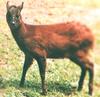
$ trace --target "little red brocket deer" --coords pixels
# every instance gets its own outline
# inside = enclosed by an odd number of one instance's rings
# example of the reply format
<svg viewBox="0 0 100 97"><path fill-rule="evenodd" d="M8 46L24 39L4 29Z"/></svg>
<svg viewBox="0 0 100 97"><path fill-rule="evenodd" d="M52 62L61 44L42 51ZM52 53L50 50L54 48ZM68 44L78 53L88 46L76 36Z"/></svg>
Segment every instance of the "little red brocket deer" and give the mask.
<svg viewBox="0 0 100 97"><path fill-rule="evenodd" d="M40 74L42 85L42 94L44 94L44 96L47 92L45 79L46 63L46 59L49 58L68 58L75 63L80 66L81 70L81 74L80 79L78 85L78 91L82 90L84 80L87 70L89 73L89 94L92 95L93 91L93 85L94 69L94 65L92 61L92 59L90 59L89 53L90 49L93 49L94 45L94 36L89 28L84 25L83 25L78 22L73 22L75 21L64 23L55 24L49 25L30 25L23 22L21 14L21 9L22 11L24 2L19 6L11 5L10 7L8 1L6 5L7 9L7 13L6 16L7 22L9 26L13 36L19 47L24 53L25 55L25 60L23 68L22 76L20 84L20 86L22 86L24 85L25 77L27 71L31 64L32 64L33 58L36 59L37 62L39 67Z"/></svg>

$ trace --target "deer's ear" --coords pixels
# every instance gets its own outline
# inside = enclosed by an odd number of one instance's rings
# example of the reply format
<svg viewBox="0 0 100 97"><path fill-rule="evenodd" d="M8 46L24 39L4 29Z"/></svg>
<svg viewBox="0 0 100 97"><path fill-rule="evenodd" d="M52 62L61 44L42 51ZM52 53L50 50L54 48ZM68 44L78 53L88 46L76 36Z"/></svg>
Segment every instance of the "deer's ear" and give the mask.
<svg viewBox="0 0 100 97"><path fill-rule="evenodd" d="M23 7L24 2L21 2L23 3L19 6L18 7L20 11L24 8Z"/></svg>
<svg viewBox="0 0 100 97"><path fill-rule="evenodd" d="M8 0L6 6L8 12L9 9L9 2Z"/></svg>

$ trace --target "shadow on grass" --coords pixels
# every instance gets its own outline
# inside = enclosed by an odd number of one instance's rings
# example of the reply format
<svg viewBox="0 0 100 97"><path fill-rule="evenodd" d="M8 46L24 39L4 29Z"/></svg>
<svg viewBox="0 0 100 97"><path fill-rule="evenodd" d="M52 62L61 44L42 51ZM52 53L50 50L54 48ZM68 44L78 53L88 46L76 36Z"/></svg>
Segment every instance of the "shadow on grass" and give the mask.
<svg viewBox="0 0 100 97"><path fill-rule="evenodd" d="M49 82L48 87L48 91L51 92L55 91L58 92L62 93L66 95L71 95L73 92L74 94L77 88L76 86L72 86L69 82L64 83L66 82Z"/></svg>
<svg viewBox="0 0 100 97"><path fill-rule="evenodd" d="M40 84L41 83L38 83L30 81L25 81L24 86L22 87L19 86L20 82L21 81L16 79L4 80L2 79L0 82L0 89L5 89L9 87L14 87L18 89L21 88L23 88L28 89L26 88L34 89L38 90L40 87L39 88Z"/></svg>
<svg viewBox="0 0 100 97"><path fill-rule="evenodd" d="M2 78L1 80L0 78L0 89L7 89L9 87L13 87L18 88L19 81L15 79L6 80Z"/></svg>
<svg viewBox="0 0 100 97"><path fill-rule="evenodd" d="M0 89L7 89L9 87L15 87L16 89L20 89L25 96L27 94L27 90L33 91L34 93L34 91L40 93L41 89L41 83L39 83L35 80L36 81L25 81L24 87L22 88L19 87L19 85L20 81L16 79L5 80L4 79L0 80ZM69 83L71 82L62 82L64 81L54 82L52 81L47 83L48 92L51 94L57 92L62 93L66 95L72 95L70 94L75 93L76 89L76 87L74 87Z"/></svg>

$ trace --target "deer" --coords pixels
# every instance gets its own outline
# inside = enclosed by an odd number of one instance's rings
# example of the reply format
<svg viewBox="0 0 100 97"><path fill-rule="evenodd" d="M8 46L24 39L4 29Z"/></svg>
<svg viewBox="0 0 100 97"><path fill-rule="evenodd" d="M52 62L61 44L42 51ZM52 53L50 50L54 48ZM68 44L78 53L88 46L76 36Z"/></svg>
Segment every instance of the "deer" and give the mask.
<svg viewBox="0 0 100 97"><path fill-rule="evenodd" d="M22 77L21 78L20 85L21 87L24 85L26 73L33 61L34 58L36 60L38 64L42 87L42 94L45 95L47 94L47 89L45 77L46 73L46 59L48 58L57 59L62 58L60 59L66 58L70 60L80 67L81 71L80 80L79 78L78 86L77 90L80 91L82 90L86 73L87 71L89 74L89 84L88 82L89 95L92 95L93 91L93 87L94 71L94 62L93 64L89 51L94 49L94 43L95 39L93 34L91 30L85 25L80 23L80 22L73 21L62 23L53 24L39 25L34 25L25 23L22 18L21 12L23 8L24 2L22 2L22 4L17 6L15 5L9 5L9 0L6 5L7 10L6 17L7 23L14 38L21 51L25 54L25 59L23 67Z"/></svg>

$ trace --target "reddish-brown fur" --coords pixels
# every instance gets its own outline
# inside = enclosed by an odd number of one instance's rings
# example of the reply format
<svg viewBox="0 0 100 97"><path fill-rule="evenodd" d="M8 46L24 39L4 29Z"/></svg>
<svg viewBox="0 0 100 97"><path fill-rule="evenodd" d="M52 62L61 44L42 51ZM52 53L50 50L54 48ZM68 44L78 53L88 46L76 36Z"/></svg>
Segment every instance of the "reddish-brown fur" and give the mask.
<svg viewBox="0 0 100 97"><path fill-rule="evenodd" d="M80 91L82 89L85 76L87 69L89 72L89 94L92 94L93 88L93 72L94 74L93 68L93 64L91 60L89 58L89 50L93 48L94 44L94 36L89 28L88 28L84 25L83 25L78 22L73 22L75 21L65 23L50 25L33 25L25 24L22 20L22 16L21 18L20 11L21 11L23 7L23 2L22 5L17 7L15 6L9 6L7 1L7 16L6 14L8 24L15 39L17 43L20 48L25 54L25 61L23 69L23 72L20 85L21 86L24 84L25 76L28 69L28 68L32 62L33 57L34 58L37 60L39 67L42 83L42 88L43 94L46 94L45 76L46 62L46 58L68 58L81 67L81 71L82 70L79 82L78 90ZM17 17L18 16L20 17Z"/></svg>

